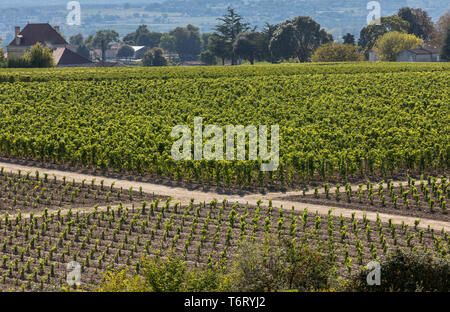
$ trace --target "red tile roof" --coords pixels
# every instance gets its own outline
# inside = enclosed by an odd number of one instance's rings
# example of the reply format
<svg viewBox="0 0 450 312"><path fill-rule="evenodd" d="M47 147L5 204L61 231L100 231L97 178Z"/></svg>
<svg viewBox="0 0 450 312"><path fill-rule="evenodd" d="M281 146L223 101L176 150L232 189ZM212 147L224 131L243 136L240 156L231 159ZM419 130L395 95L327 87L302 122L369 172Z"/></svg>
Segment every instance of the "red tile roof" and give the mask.
<svg viewBox="0 0 450 312"><path fill-rule="evenodd" d="M27 24L24 29L20 32L21 38L19 46L31 46L39 42L42 43L59 44L61 45L68 44L66 40L48 23L41 24ZM17 46L14 38L9 45L13 46Z"/></svg>

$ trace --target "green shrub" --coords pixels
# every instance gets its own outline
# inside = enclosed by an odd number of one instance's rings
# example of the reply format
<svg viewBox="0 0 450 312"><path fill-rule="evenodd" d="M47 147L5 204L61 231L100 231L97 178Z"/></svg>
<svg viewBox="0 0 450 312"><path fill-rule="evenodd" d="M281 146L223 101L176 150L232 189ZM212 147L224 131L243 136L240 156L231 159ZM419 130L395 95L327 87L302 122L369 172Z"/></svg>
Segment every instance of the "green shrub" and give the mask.
<svg viewBox="0 0 450 312"><path fill-rule="evenodd" d="M364 56L360 53L359 47L353 45L347 44L343 44L335 42L331 42L323 45L318 48L315 52L312 57L312 62L341 62L362 61Z"/></svg>
<svg viewBox="0 0 450 312"><path fill-rule="evenodd" d="M334 268L326 257L320 253L300 244L287 240L281 242L271 237L263 246L254 243L244 242L240 245L231 273L227 276L224 284L224 288L229 291L255 292L266 291L277 291L294 290L305 291L329 289L334 275Z"/></svg>
<svg viewBox="0 0 450 312"><path fill-rule="evenodd" d="M446 292L450 291L450 264L447 258L440 258L428 252L405 252L401 250L398 250L384 258L381 262L381 281L380 285L368 286L367 279L370 270L364 269L353 277L348 290L361 291L379 291L383 292L394 291L404 292L427 291L433 291Z"/></svg>
<svg viewBox="0 0 450 312"><path fill-rule="evenodd" d="M200 54L200 59L204 64L209 65L216 65L217 63L217 59L215 55L210 51L205 51Z"/></svg>
<svg viewBox="0 0 450 312"><path fill-rule="evenodd" d="M145 291L160 292L206 292L217 291L221 288L223 276L217 268L193 269L189 269L184 261L178 257L171 255L163 258L161 257L143 258L139 263L139 267L142 268L142 275L136 274L136 272L132 273L128 270L116 271L110 271L105 274L102 282L98 290L102 292L121 292L136 291L141 292Z"/></svg>
<svg viewBox="0 0 450 312"><path fill-rule="evenodd" d="M6 64L6 62L4 50L1 46L0 49L0 68L5 66Z"/></svg>
<svg viewBox="0 0 450 312"><path fill-rule="evenodd" d="M157 47L146 52L142 60L143 67L144 66L167 66L168 64L167 59L164 57L162 48L157 48Z"/></svg>
<svg viewBox="0 0 450 312"><path fill-rule="evenodd" d="M153 291L158 292L175 292L182 291L187 272L187 268L185 263L176 257L170 256L167 258L147 258L142 262L143 274L146 286Z"/></svg>
<svg viewBox="0 0 450 312"><path fill-rule="evenodd" d="M30 50L25 53L24 57L29 63L31 68L32 67L37 68L41 68L54 67L55 65L52 50L48 47L43 46L39 43L38 43L33 46L32 46Z"/></svg>
<svg viewBox="0 0 450 312"><path fill-rule="evenodd" d="M229 273L224 273L222 268L219 264L198 268L189 268L181 258L175 256L144 258L139 262L141 276L135 272L130 276L130 271L107 272L98 291L113 291L117 292L138 291L171 292L198 292L231 291L251 292L260 291L284 291L291 290L304 291L327 290L331 288L331 283L335 274L334 268L326 257L320 253L300 244L287 240L280 242L273 237L269 237L264 244L244 242L240 245L233 265Z"/></svg>
<svg viewBox="0 0 450 312"><path fill-rule="evenodd" d="M12 56L7 59L6 67L11 68L28 68L32 67L37 68L46 68L55 66L52 50L48 47L45 47L38 43L31 47L30 51L27 51L23 57L16 57Z"/></svg>
<svg viewBox="0 0 450 312"><path fill-rule="evenodd" d="M11 56L7 58L6 67L11 68L29 68L30 66L29 62L23 57L15 57Z"/></svg>
<svg viewBox="0 0 450 312"><path fill-rule="evenodd" d="M145 283L142 277L138 275L131 274L130 271L125 269L120 271L114 270L116 271L111 270L106 272L103 277L103 280L99 287L97 291L102 292L141 292L146 291Z"/></svg>

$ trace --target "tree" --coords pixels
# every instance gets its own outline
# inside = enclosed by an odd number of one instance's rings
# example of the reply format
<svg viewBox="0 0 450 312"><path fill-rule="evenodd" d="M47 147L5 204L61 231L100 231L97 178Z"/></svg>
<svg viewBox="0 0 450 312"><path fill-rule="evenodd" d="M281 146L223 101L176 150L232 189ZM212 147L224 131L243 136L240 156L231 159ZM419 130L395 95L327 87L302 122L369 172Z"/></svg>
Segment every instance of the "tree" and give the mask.
<svg viewBox="0 0 450 312"><path fill-rule="evenodd" d="M260 33L256 32L250 32L246 33L240 33L237 38L233 45L233 53L237 56L249 61L253 66L255 59L259 59L262 57L263 53L264 38Z"/></svg>
<svg viewBox="0 0 450 312"><path fill-rule="evenodd" d="M276 59L273 57L269 47L270 47L270 41L274 35L279 26L280 25L275 25L267 23L266 23L264 28L261 33L263 37L263 52L262 50L263 55L262 58L272 63L275 63Z"/></svg>
<svg viewBox="0 0 450 312"><path fill-rule="evenodd" d="M143 66L167 66L167 59L164 57L162 48L157 48L157 47L146 52L142 60Z"/></svg>
<svg viewBox="0 0 450 312"><path fill-rule="evenodd" d="M144 67L147 67L152 66L153 62L153 54L151 50L148 50L144 55L144 57L142 59L142 63Z"/></svg>
<svg viewBox="0 0 450 312"><path fill-rule="evenodd" d="M94 48L94 37L93 35L89 35L84 41L84 45L88 48Z"/></svg>
<svg viewBox="0 0 450 312"><path fill-rule="evenodd" d="M335 42L331 42L333 43L328 43L321 46L316 50L312 57L312 62L342 62L363 61L363 55L359 52L359 48L357 46L350 44L343 44Z"/></svg>
<svg viewBox="0 0 450 312"><path fill-rule="evenodd" d="M119 49L117 53L117 57L120 57L129 58L133 57L135 52L133 48L132 47L128 45L124 45Z"/></svg>
<svg viewBox="0 0 450 312"><path fill-rule="evenodd" d="M201 62L202 62L207 65L215 65L217 64L217 60L216 57L211 51L207 50L202 52L201 51L200 58Z"/></svg>
<svg viewBox="0 0 450 312"><path fill-rule="evenodd" d="M444 35L445 37L447 27L450 25L450 11L447 12L447 13L440 17L433 30L433 32L430 39L430 44L435 46L439 46L443 45L444 41Z"/></svg>
<svg viewBox="0 0 450 312"><path fill-rule="evenodd" d="M9 56L6 61L6 67L11 68L29 68L30 66L29 62L23 57L21 57Z"/></svg>
<svg viewBox="0 0 450 312"><path fill-rule="evenodd" d="M30 50L25 53L24 58L29 65L30 67L39 68L54 67L55 65L52 51L49 47L45 47L40 44L42 43L38 43L33 46L32 46Z"/></svg>
<svg viewBox="0 0 450 312"><path fill-rule="evenodd" d="M190 24L185 27L178 27L171 31L169 34L175 38L175 44L176 50L179 55L180 59L184 61L193 60L197 60L201 50L201 38L199 28Z"/></svg>
<svg viewBox="0 0 450 312"><path fill-rule="evenodd" d="M388 255L383 257L380 264L381 268L381 280L379 285L370 285L367 283L368 277L373 268L364 268L351 278L347 286L347 291L370 292L374 291L379 292L413 292L417 291L430 292L448 292L450 287L450 264L447 258L438 256L428 251L424 251L419 249L408 252L398 247Z"/></svg>
<svg viewBox="0 0 450 312"><path fill-rule="evenodd" d="M153 55L153 59L152 66L167 66L167 59L165 58L163 54L163 50L161 48L157 48L157 47L151 50Z"/></svg>
<svg viewBox="0 0 450 312"><path fill-rule="evenodd" d="M4 51L3 47L0 46L0 67L3 67L5 65L6 61L4 53Z"/></svg>
<svg viewBox="0 0 450 312"><path fill-rule="evenodd" d="M110 43L119 41L119 35L116 31L112 30L98 30L93 40L93 45L96 47L101 49L102 55L102 61L105 62L106 58L106 57L105 53Z"/></svg>
<svg viewBox="0 0 450 312"><path fill-rule="evenodd" d="M169 33L164 33L161 37L159 45L159 47L168 52L176 52L176 39L174 36L167 34Z"/></svg>
<svg viewBox="0 0 450 312"><path fill-rule="evenodd" d="M216 39L220 38L221 44L216 46L216 48L223 45L224 51L216 55L224 60L222 56L227 54L231 57L232 65L236 65L237 58L233 51L233 44L237 38L240 33L249 31L250 27L248 23L243 22L243 17L236 13L233 8L229 7L226 14L222 17L216 19L222 22L222 24L220 24L215 27L216 33Z"/></svg>
<svg viewBox="0 0 450 312"><path fill-rule="evenodd" d="M124 36L122 40L125 44L132 45L136 45L135 41L136 37L136 32L132 32L134 33L130 33Z"/></svg>
<svg viewBox="0 0 450 312"><path fill-rule="evenodd" d="M202 52L208 50L208 45L209 39L212 34L210 33L203 33L201 36L201 50Z"/></svg>
<svg viewBox="0 0 450 312"><path fill-rule="evenodd" d="M289 240L280 240L272 236L267 236L268 243L266 244L243 241L238 247L234 263L231 269L230 275L225 279L224 286L225 291L255 292L270 291L296 290L301 292L314 290L329 289L331 285L331 280L336 276L334 272L332 263L325 255L305 244L299 243Z"/></svg>
<svg viewBox="0 0 450 312"><path fill-rule="evenodd" d="M344 42L342 43L346 44L355 45L355 38L353 34L349 33L347 33L343 38Z"/></svg>
<svg viewBox="0 0 450 312"><path fill-rule="evenodd" d="M436 22L436 27L437 31L443 35L444 35L447 29L450 24L450 9L447 13L440 17L437 23Z"/></svg>
<svg viewBox="0 0 450 312"><path fill-rule="evenodd" d="M319 35L319 42L320 44L324 44L335 41L332 35L332 34L327 33L325 29L321 29Z"/></svg>
<svg viewBox="0 0 450 312"><path fill-rule="evenodd" d="M123 38L123 42L129 45L148 46L146 47L152 48L156 47L160 44L161 36L164 34L157 32L152 32L148 30L147 25L139 25L135 32L128 34Z"/></svg>
<svg viewBox="0 0 450 312"><path fill-rule="evenodd" d="M81 33L70 37L69 42L71 45L80 46L84 44L84 38L82 34Z"/></svg>
<svg viewBox="0 0 450 312"><path fill-rule="evenodd" d="M215 33L209 38L208 43L208 48L213 54L214 55L218 57L222 60L222 65L225 65L225 61L227 58L231 58L232 52L232 47L226 39L220 35L216 33Z"/></svg>
<svg viewBox="0 0 450 312"><path fill-rule="evenodd" d="M149 32L141 35L137 36L136 41L136 45L141 46L146 46L150 48L158 47L162 34L163 33L155 32Z"/></svg>
<svg viewBox="0 0 450 312"><path fill-rule="evenodd" d="M175 291L182 292L205 292L220 291L223 287L224 279L224 275L218 268L210 268L202 269L189 267L181 258L171 254L166 257L148 257L142 258L139 262L142 273L133 272L129 269L125 269L120 271L114 270L108 270L105 274L98 291L103 292L171 292Z"/></svg>
<svg viewBox="0 0 450 312"><path fill-rule="evenodd" d="M367 58L369 53L375 45L378 38L389 32L395 31L400 32L407 33L409 27L409 23L401 18L397 15L393 15L386 17L381 17L381 21L380 25L375 24L371 24L365 27L361 30L360 35L358 42L358 45L362 47L365 55Z"/></svg>
<svg viewBox="0 0 450 312"><path fill-rule="evenodd" d="M433 23L427 12L419 8L416 9L408 7L404 7L399 9L397 15L409 23L408 33L413 34L417 37L425 41L431 38L432 33L434 28Z"/></svg>
<svg viewBox="0 0 450 312"><path fill-rule="evenodd" d="M374 48L379 57L383 61L397 61L397 54L407 49L413 49L424 43L422 42L424 41L414 35L397 32L391 32L382 36L378 39Z"/></svg>
<svg viewBox="0 0 450 312"><path fill-rule="evenodd" d="M450 59L450 24L448 24L447 27L444 37L443 45L441 49L441 57L449 61Z"/></svg>
<svg viewBox="0 0 450 312"><path fill-rule="evenodd" d="M271 54L273 58L278 59L282 58L287 59L292 57L296 57L297 43L295 38L296 36L296 30L293 24L287 23L283 23L276 31L270 41L269 45L269 49Z"/></svg>
<svg viewBox="0 0 450 312"><path fill-rule="evenodd" d="M88 48L84 45L80 45L77 49L76 52L80 55L88 59L90 59L90 52Z"/></svg>
<svg viewBox="0 0 450 312"><path fill-rule="evenodd" d="M161 37L159 45L159 47L166 51L170 53L175 53L176 51L176 38L168 33L164 33ZM173 59L172 58L171 54L169 54L169 60Z"/></svg>
<svg viewBox="0 0 450 312"><path fill-rule="evenodd" d="M69 42L72 45L76 47L76 53L88 59L90 59L90 52L87 46L88 40L92 41L88 43L92 43L93 36L92 35L87 38L89 39L84 40L84 38L82 34L81 33L70 37Z"/></svg>
<svg viewBox="0 0 450 312"><path fill-rule="evenodd" d="M0 46L0 67L2 67L6 65L6 61L5 54L3 47ZM1 36L0 38L0 44L3 40Z"/></svg>
<svg viewBox="0 0 450 312"><path fill-rule="evenodd" d="M332 40L332 36L322 29L318 23L311 18L306 16L300 16L291 20L287 20L278 28L270 42L270 49L273 55L282 58L298 57L300 62L307 62L314 50L321 44L327 43Z"/></svg>

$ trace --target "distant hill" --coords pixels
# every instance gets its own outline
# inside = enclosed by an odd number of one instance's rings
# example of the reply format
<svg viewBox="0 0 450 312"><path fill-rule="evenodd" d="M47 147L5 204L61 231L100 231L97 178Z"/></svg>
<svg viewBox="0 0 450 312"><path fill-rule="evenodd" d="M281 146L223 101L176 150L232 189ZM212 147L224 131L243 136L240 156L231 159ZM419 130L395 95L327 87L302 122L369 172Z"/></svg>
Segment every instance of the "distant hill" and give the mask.
<svg viewBox="0 0 450 312"><path fill-rule="evenodd" d="M261 29L266 22L274 24L299 15L308 15L315 19L338 39L345 33L350 32L358 36L360 30L366 23L366 17L369 12L366 7L369 0L230 0L134 0L79 0L82 8L82 26L70 26L66 24L66 17L68 13L66 6L69 0L48 0L40 1L38 7L35 0L20 0L20 6L12 6L11 1L0 0L0 35L4 40L2 44L12 39L14 26L23 26L28 22L49 22L54 25L60 25L63 33L67 37L80 32L86 35L94 33L96 30L108 28L117 30L122 36L132 31L140 24L147 24L151 30L166 31L178 26L190 23L199 26L203 32L212 31L217 23L216 18L224 14L228 6L234 7L247 21ZM450 2L439 0L380 0L382 15L386 16L396 13L399 8L404 6L419 7L428 11L431 17L436 20L450 9Z"/></svg>

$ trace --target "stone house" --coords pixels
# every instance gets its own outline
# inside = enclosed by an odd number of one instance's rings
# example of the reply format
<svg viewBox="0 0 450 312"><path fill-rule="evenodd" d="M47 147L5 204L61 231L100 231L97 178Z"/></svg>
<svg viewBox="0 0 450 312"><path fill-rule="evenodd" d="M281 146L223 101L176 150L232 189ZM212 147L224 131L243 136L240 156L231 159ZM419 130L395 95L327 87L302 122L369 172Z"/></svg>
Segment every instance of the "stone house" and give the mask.
<svg viewBox="0 0 450 312"><path fill-rule="evenodd" d="M53 27L47 23L43 23L41 24L28 24L21 30L19 26L15 26L15 37L7 47L7 51L8 57L22 57L31 47L37 43L40 43L53 49L62 48L67 48L69 43L63 38L59 32L59 26Z"/></svg>
<svg viewBox="0 0 450 312"><path fill-rule="evenodd" d="M405 50L401 52L397 55L397 62L439 62L443 61L440 56L440 49L436 47L427 47L425 48L421 46L416 49L411 49Z"/></svg>
<svg viewBox="0 0 450 312"><path fill-rule="evenodd" d="M59 25L53 27L47 23L42 23L40 24L28 24L21 30L19 26L15 27L15 37L7 47L7 53L8 57L23 57L25 53L35 44L40 43L43 45L52 49L54 61L57 67L79 67L90 66L92 62L73 51L74 47L68 44L67 42L60 33Z"/></svg>

